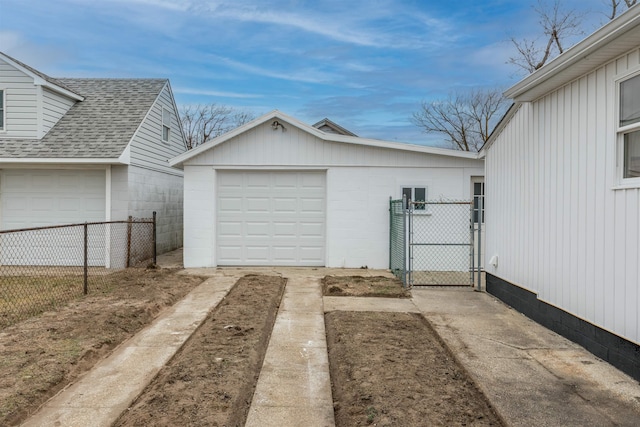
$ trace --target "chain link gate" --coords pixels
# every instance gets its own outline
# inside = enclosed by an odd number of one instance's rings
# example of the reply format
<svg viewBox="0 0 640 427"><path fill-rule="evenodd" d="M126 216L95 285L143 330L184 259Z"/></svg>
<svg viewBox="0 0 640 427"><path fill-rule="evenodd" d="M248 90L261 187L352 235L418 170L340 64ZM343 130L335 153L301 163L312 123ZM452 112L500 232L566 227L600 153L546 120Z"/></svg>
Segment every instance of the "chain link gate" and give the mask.
<svg viewBox="0 0 640 427"><path fill-rule="evenodd" d="M473 207L470 201L426 201L414 202L403 200L390 200L390 269L406 286L457 285L472 286L474 279Z"/></svg>

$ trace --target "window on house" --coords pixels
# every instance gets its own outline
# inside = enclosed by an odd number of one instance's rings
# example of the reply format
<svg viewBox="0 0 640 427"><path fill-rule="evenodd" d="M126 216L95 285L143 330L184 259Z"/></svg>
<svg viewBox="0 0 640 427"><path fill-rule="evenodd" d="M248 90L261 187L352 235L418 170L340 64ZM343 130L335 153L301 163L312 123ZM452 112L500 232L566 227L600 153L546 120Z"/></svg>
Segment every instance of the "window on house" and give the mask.
<svg viewBox="0 0 640 427"><path fill-rule="evenodd" d="M170 135L171 121L171 111L163 107L162 110L162 141L167 142L169 142Z"/></svg>
<svg viewBox="0 0 640 427"><path fill-rule="evenodd" d="M638 74L619 83L619 91L619 128L618 132L621 142L622 171L622 178L627 179L640 178L640 74Z"/></svg>
<svg viewBox="0 0 640 427"><path fill-rule="evenodd" d="M0 131L6 130L5 129L5 105L4 94L4 90L0 90Z"/></svg>
<svg viewBox="0 0 640 427"><path fill-rule="evenodd" d="M408 205L409 201L414 202L425 202L427 193L426 187L402 187L402 194L405 200L405 209L408 209ZM418 203L414 204L414 210L425 210L425 203Z"/></svg>

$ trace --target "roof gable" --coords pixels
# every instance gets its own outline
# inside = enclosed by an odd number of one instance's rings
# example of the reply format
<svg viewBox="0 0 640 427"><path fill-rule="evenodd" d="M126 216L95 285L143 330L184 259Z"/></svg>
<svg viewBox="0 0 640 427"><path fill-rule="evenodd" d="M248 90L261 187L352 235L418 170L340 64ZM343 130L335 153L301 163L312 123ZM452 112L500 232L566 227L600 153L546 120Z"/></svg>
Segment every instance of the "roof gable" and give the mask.
<svg viewBox="0 0 640 427"><path fill-rule="evenodd" d="M83 97L57 79L55 79L11 57L0 51L0 58L15 68L26 74L34 79L34 84L44 86L54 91L77 101L83 100Z"/></svg>
<svg viewBox="0 0 640 427"><path fill-rule="evenodd" d="M312 126L325 132L338 134L342 135L353 136L357 136L357 135L343 127L328 119L329 118L324 118L324 119L314 124Z"/></svg>
<svg viewBox="0 0 640 427"><path fill-rule="evenodd" d="M269 124L274 131L286 132L290 126L316 137L320 140L327 142L392 149L400 151L421 153L468 159L478 159L477 153L460 151L427 146L423 146L343 135L326 133L302 122L277 110L275 110L250 122L174 158L169 162L173 166L181 164L205 152L228 142L233 143L233 139L246 132L265 124Z"/></svg>

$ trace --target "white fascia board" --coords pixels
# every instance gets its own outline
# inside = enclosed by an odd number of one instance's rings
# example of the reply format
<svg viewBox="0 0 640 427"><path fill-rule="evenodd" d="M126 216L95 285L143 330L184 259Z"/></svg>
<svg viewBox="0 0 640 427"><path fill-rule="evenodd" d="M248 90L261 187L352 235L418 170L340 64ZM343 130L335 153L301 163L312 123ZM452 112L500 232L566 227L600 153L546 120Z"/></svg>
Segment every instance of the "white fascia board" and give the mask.
<svg viewBox="0 0 640 427"><path fill-rule="evenodd" d="M0 164L100 164L104 165L117 164L126 164L115 158L0 158Z"/></svg>
<svg viewBox="0 0 640 427"><path fill-rule="evenodd" d="M488 150L491 146L495 140L501 133L510 121L514 115L518 112L523 102L517 102L512 104L504 115L495 127L488 139L481 149L478 153L478 158L484 158Z"/></svg>
<svg viewBox="0 0 640 427"><path fill-rule="evenodd" d="M590 55L640 25L640 7L632 7L617 18L611 21L592 34L557 57L504 92L505 97L517 100L530 101L535 100L525 97L526 93L561 73L580 61L588 60ZM624 50L611 49L608 56L612 59L622 54Z"/></svg>
<svg viewBox="0 0 640 427"><path fill-rule="evenodd" d="M67 97L73 99L77 101L82 101L86 98L59 86L51 83L47 81L36 75L33 75L35 85L40 86L46 87L51 90ZM27 70L24 72L28 74Z"/></svg>

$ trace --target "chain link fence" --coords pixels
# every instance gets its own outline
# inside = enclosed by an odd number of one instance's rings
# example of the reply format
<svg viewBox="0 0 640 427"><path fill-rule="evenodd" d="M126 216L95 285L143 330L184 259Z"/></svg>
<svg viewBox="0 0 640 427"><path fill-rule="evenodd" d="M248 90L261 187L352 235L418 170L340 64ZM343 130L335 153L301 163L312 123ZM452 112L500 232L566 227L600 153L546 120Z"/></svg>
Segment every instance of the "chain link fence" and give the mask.
<svg viewBox="0 0 640 427"><path fill-rule="evenodd" d="M155 243L156 223L155 211L152 219L136 219L131 217L126 221L101 222L43 227L28 229L0 231L0 328L51 309L92 292L99 292L117 284L118 276L126 273L126 267L145 267L156 260Z"/></svg>
<svg viewBox="0 0 640 427"><path fill-rule="evenodd" d="M472 218L472 203L467 201L438 201L412 202L403 198L402 200L390 200L390 269L407 287L425 285L473 285L473 262L474 254Z"/></svg>

